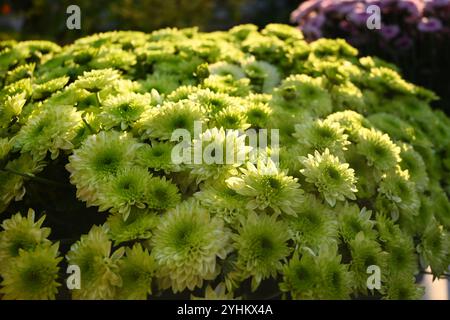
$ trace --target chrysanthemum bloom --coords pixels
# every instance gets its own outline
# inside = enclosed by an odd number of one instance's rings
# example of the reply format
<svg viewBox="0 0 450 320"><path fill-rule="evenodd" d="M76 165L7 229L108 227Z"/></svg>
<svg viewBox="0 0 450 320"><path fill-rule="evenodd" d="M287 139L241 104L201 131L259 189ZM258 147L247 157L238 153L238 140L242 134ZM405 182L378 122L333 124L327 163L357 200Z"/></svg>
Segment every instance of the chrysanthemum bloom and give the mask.
<svg viewBox="0 0 450 320"><path fill-rule="evenodd" d="M117 289L122 283L119 273L118 262L124 251L123 247L111 254L111 248L112 244L109 240L105 229L97 226L93 226L87 235L82 235L81 239L72 246L66 257L69 265L75 265L79 267L81 272L81 280L80 289L76 289L72 290L72 297L75 299L89 300L94 299L113 299Z"/></svg>
<svg viewBox="0 0 450 320"><path fill-rule="evenodd" d="M18 116L22 111L22 109L26 102L26 97L24 93L16 94L15 95L7 96L6 99L2 99L2 103L0 106L0 128L7 128L10 124L14 117Z"/></svg>
<svg viewBox="0 0 450 320"><path fill-rule="evenodd" d="M299 145L306 150L304 154L313 153L314 151L323 152L328 148L331 153L338 155L343 154L350 142L347 140L348 136L344 133L344 129L338 123L325 120L316 120L314 121L310 120L295 126L295 131L294 136L297 140Z"/></svg>
<svg viewBox="0 0 450 320"><path fill-rule="evenodd" d="M119 262L119 274L122 280L122 285L117 291L115 298L119 299L138 300L145 300L151 292L152 286L152 280L154 276L156 265L154 259L147 250L142 248L141 244L136 244L131 248L125 248L125 256Z"/></svg>
<svg viewBox="0 0 450 320"><path fill-rule="evenodd" d="M280 283L281 290L285 292L289 292L293 299L349 299L353 288L352 274L349 270L348 265L342 263L342 258L338 254L336 244L332 245L323 245L318 249L317 254L308 249L303 250L302 256L299 260L299 255L297 251L293 257L283 270L283 282Z"/></svg>
<svg viewBox="0 0 450 320"><path fill-rule="evenodd" d="M399 165L403 170L407 170L410 176L410 178L415 184L418 191L423 191L428 187L429 179L427 172L425 163L421 155L410 145L404 143L400 145L401 150L400 155L401 161Z"/></svg>
<svg viewBox="0 0 450 320"><path fill-rule="evenodd" d="M317 116L323 116L332 112L332 103L330 95L324 86L324 80L321 78L313 78L306 75L292 75L285 79L279 87L274 92L272 102L271 102L274 107L278 107L283 110L296 113L308 113Z"/></svg>
<svg viewBox="0 0 450 320"><path fill-rule="evenodd" d="M145 240L150 238L159 221L159 217L156 212L151 211L147 209L140 209L132 207L130 213L125 221L123 214L115 214L109 215L105 224L108 230L108 236L113 240L115 245L134 240Z"/></svg>
<svg viewBox="0 0 450 320"><path fill-rule="evenodd" d="M398 168L396 170L392 171L388 174L384 174L378 188L379 196L380 201L384 198L390 201L389 207L395 221L401 211L408 215L417 215L420 204L420 202L414 182L410 178L408 171L403 171ZM378 210L389 210L389 208L383 208L381 201Z"/></svg>
<svg viewBox="0 0 450 320"><path fill-rule="evenodd" d="M81 200L86 201L88 205L92 205L98 197L98 191L101 186L113 177L120 170L131 167L135 158L135 154L140 145L136 140L126 133L121 133L114 131L107 132L103 131L98 134L93 135L86 139L81 148L75 150L73 154L69 158L69 162L65 168L71 173L70 177L71 183L77 186L77 197Z"/></svg>
<svg viewBox="0 0 450 320"><path fill-rule="evenodd" d="M282 213L290 215L296 215L296 211L303 199L303 191L295 178L288 176L286 171L278 169L275 163L268 157L266 161L259 159L256 166L250 162L247 163L246 169L242 168L242 175L228 178L226 182L231 189L248 198L247 208L251 210L263 210L267 209L271 210L278 215Z"/></svg>
<svg viewBox="0 0 450 320"><path fill-rule="evenodd" d="M151 177L147 182L147 189L144 198L145 202L149 208L157 210L165 210L174 207L181 201L181 197L178 189L176 185L169 180L166 180L166 177Z"/></svg>
<svg viewBox="0 0 450 320"><path fill-rule="evenodd" d="M350 168L348 163L341 163L338 157L331 154L327 148L322 154L316 151L314 155L309 154L308 157L301 157L300 159L304 167L305 168L299 171L306 177L306 181L313 184L331 206L335 205L337 201L345 201L346 197L355 201L357 189L355 185L356 181L354 170Z"/></svg>
<svg viewBox="0 0 450 320"><path fill-rule="evenodd" d="M69 150L73 148L71 141L75 136L77 128L82 125L81 113L71 106L42 106L42 110L36 112L36 114L32 114L25 125L21 129L14 139L14 149L20 149L21 153L29 152L38 160L44 159L48 151L50 151L52 160L58 157L60 150Z"/></svg>
<svg viewBox="0 0 450 320"><path fill-rule="evenodd" d="M310 252L305 252L300 260L299 252L295 252L289 263L284 265L282 270L283 280L279 285L282 292L288 292L293 299L313 299L318 297L317 289L317 285L320 281L320 271L315 260L314 254Z"/></svg>
<svg viewBox="0 0 450 320"><path fill-rule="evenodd" d="M8 162L5 166L6 171L0 171L0 212L4 211L12 200L19 201L24 197L26 191L25 186L27 179L25 176L29 175L30 177L42 171L45 166L44 162L33 159L31 155L27 153L23 153L18 158Z"/></svg>
<svg viewBox="0 0 450 320"><path fill-rule="evenodd" d="M193 163L189 165L192 173L197 176L197 182L211 178L216 179L221 175L227 173L232 173L237 174L237 168L243 165L248 158L248 155L252 148L246 145L246 136L235 130L224 130L224 128L213 128L207 130L197 138L193 139L190 149Z"/></svg>
<svg viewBox="0 0 450 320"><path fill-rule="evenodd" d="M54 79L53 79L43 83L34 85L32 97L35 101L38 100L42 100L46 98L52 94L52 93L57 91L63 88L68 83L70 78L66 76L65 76Z"/></svg>
<svg viewBox="0 0 450 320"><path fill-rule="evenodd" d="M230 75L235 79L240 79L245 77L245 74L243 70L240 66L231 63L223 62L218 62L213 64L212 64L208 67L210 74L220 75L223 76Z"/></svg>
<svg viewBox="0 0 450 320"><path fill-rule="evenodd" d="M354 111L346 110L347 111L342 111L331 114L327 116L326 121L331 122L335 122L339 124L343 128L345 133L348 134L349 138L353 141L353 140L357 135L359 131L363 126L364 118L362 115Z"/></svg>
<svg viewBox="0 0 450 320"><path fill-rule="evenodd" d="M3 230L0 234L0 274L10 268L9 266L15 257L19 256L19 250L32 251L38 246L43 247L47 246L51 243L47 239L50 233L50 229L42 226L45 216L41 217L38 221L35 222L35 212L30 208L26 217L23 216L19 213L15 214L9 219L4 220L1 226Z"/></svg>
<svg viewBox="0 0 450 320"><path fill-rule="evenodd" d="M418 246L417 250L420 256L420 263L423 268L430 266L435 277L448 269L448 259L449 249L448 245L449 241L448 239L449 235L448 232L444 231L442 227L437 224L436 221L432 221L426 228L424 233L421 236L420 244Z"/></svg>
<svg viewBox="0 0 450 320"><path fill-rule="evenodd" d="M367 294L367 270L369 266L378 266L382 270L387 270L387 256L386 252L382 251L380 244L376 240L366 237L363 232L359 232L354 239L349 242L349 246L352 260L350 269L354 274L355 283L357 290L363 294ZM383 273L381 280L385 280Z"/></svg>
<svg viewBox="0 0 450 320"><path fill-rule="evenodd" d="M251 286L253 292L259 287L262 280L276 276L282 267L282 262L286 259L290 252L287 242L289 239L289 234L285 232L286 228L284 223L276 220L275 215L269 216L265 214L258 215L254 214L250 214L247 219L242 219L241 224L238 229L238 234L233 234L234 246L236 248L238 256L236 262L236 270L232 272L231 277L236 277L240 282L245 279L251 277Z"/></svg>
<svg viewBox="0 0 450 320"><path fill-rule="evenodd" d="M376 235L376 231L373 229L375 222L371 219L372 211L366 209L364 206L361 210L357 204L351 204L345 203L344 205L340 205L335 208L336 212L338 216L339 226L339 231L340 235L345 242L349 242L354 239L359 233L363 233L365 237L375 239Z"/></svg>
<svg viewBox="0 0 450 320"><path fill-rule="evenodd" d="M356 147L358 152L366 157L369 165L373 165L377 169L383 172L395 168L400 160L400 148L392 142L388 135L373 129L361 129L359 132L359 139Z"/></svg>
<svg viewBox="0 0 450 320"><path fill-rule="evenodd" d="M209 89L198 89L184 98L196 102L202 106L210 115L214 115L223 110L230 108L235 108L239 107L240 101L236 98L224 93L218 93L214 92Z"/></svg>
<svg viewBox="0 0 450 320"><path fill-rule="evenodd" d="M195 198L213 214L218 216L223 219L228 224L232 227L236 225L240 217L248 215L249 209L246 207L247 203L247 198L228 186L226 182L222 179L216 180L211 179L202 184L199 191L194 194Z"/></svg>
<svg viewBox="0 0 450 320"><path fill-rule="evenodd" d="M133 205L140 209L145 208L146 204L146 195L148 187L151 183L151 176L146 169L135 166L120 169L115 176L110 178L109 180L99 187L97 194L97 199L92 203L99 206L99 211L105 211L109 209L113 212L123 214L125 220L128 216Z"/></svg>
<svg viewBox="0 0 450 320"><path fill-rule="evenodd" d="M296 216L290 217L286 220L289 226L288 230L297 247L302 247L306 246L315 250L319 248L321 244L335 242L337 243L338 239L337 226L337 221L330 207L319 200L313 195L307 194L300 207L296 209Z"/></svg>
<svg viewBox="0 0 450 320"><path fill-rule="evenodd" d="M235 107L230 107L218 112L214 117L214 121L211 121L210 126L218 127L218 128L222 127L225 129L231 129L244 131L250 127L250 123L247 123L247 119L243 109Z"/></svg>
<svg viewBox="0 0 450 320"><path fill-rule="evenodd" d="M9 267L1 273L3 279L2 286L0 293L4 294L3 299L24 300L39 300L54 299L58 291L57 288L61 285L57 282L59 269L58 265L62 258L58 256L58 244L51 245L45 245L37 246L33 251L19 250L19 255L12 260Z"/></svg>
<svg viewBox="0 0 450 320"><path fill-rule="evenodd" d="M280 77L279 72L277 68L271 64L265 61L249 61L244 63L243 67L247 77L251 79L251 82L255 92L264 93L269 93L278 85L280 81Z"/></svg>
<svg viewBox="0 0 450 320"><path fill-rule="evenodd" d="M217 276L219 269L216 258L225 259L230 249L229 234L220 219L210 217L208 211L192 201L182 203L167 212L162 218L151 239L152 253L158 265L158 278L161 289L166 289L170 287L174 293L180 292L187 288L191 290L202 285L204 280L212 280Z"/></svg>
<svg viewBox="0 0 450 320"><path fill-rule="evenodd" d="M384 295L383 298L393 300L417 300L423 297L425 292L424 288L416 284L415 277L411 276L409 279L399 278L394 277L389 279L385 286L381 288Z"/></svg>
<svg viewBox="0 0 450 320"><path fill-rule="evenodd" d="M124 95L114 96L109 98L102 102L100 117L101 117L104 128L108 130L114 127L119 127L122 131L133 125L133 123L139 119L141 115L146 109L151 107L151 96L148 94L143 94L129 93Z"/></svg>
<svg viewBox="0 0 450 320"><path fill-rule="evenodd" d="M162 140L170 140L174 131L177 129L185 129L189 131L192 137L194 130L194 121L206 121L204 113L200 105L189 100L181 100L177 103L167 102L160 106L150 109L143 113L141 119L136 123L136 127L142 134L142 138L156 138Z"/></svg>
<svg viewBox="0 0 450 320"><path fill-rule="evenodd" d="M82 89L86 89L91 92L95 93L110 85L116 80L120 78L120 73L116 70L110 68L106 69L101 69L89 71L84 72L82 76L81 76L75 81L73 85L77 88Z"/></svg>
<svg viewBox="0 0 450 320"><path fill-rule="evenodd" d="M137 151L136 156L136 163L141 166L148 168L155 171L162 171L167 174L171 172L177 172L181 170L181 166L172 162L172 151L175 145L170 142L156 142L152 141L151 146L147 144L143 144Z"/></svg>
<svg viewBox="0 0 450 320"><path fill-rule="evenodd" d="M268 124L273 110L269 107L267 102L257 101L250 101L249 104L244 105L244 110L247 121L251 126L251 128L257 129L261 129L268 128ZM257 99L256 96L255 94L255 99Z"/></svg>

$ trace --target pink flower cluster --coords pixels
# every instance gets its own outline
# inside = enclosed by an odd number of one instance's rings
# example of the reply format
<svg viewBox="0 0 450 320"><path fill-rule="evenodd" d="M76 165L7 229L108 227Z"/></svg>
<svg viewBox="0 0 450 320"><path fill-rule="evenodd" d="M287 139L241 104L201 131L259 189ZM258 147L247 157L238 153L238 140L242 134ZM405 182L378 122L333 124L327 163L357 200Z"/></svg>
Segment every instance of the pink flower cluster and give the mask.
<svg viewBox="0 0 450 320"><path fill-rule="evenodd" d="M417 37L431 33L440 37L450 37L450 0L306 0L291 15L292 22L297 23L309 41L324 37L340 37L345 38L354 45L364 45L373 41L375 31L377 40L390 47L403 48L409 48ZM380 8L381 16L381 29L375 30L368 30L366 23L370 15L366 9L371 5L376 5Z"/></svg>

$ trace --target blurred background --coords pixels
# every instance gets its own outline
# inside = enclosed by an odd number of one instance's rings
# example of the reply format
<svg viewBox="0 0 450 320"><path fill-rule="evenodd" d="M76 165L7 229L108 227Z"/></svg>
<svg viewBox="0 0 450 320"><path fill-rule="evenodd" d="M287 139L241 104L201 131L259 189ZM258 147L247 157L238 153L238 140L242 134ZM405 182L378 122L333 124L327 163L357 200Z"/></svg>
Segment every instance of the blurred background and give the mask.
<svg viewBox="0 0 450 320"><path fill-rule="evenodd" d="M192 0L0 0L0 40L18 40L39 39L51 40L61 44L69 43L80 37L94 33L112 30L138 30L146 32L165 27L197 27L202 31L225 30L237 24L252 23L262 27L269 23L285 23L299 26L308 41L313 41L322 37L331 38L343 38L359 49L361 54L378 56L396 65L407 80L435 91L442 98L432 105L450 114L450 0ZM420 280L434 290L428 291L426 299L448 299L450 295L446 280L432 283L430 274L423 274ZM68 30L66 26L66 8L74 3L81 8L81 30ZM374 4L380 6L381 20L381 29L369 30L366 24L368 18L367 7Z"/></svg>

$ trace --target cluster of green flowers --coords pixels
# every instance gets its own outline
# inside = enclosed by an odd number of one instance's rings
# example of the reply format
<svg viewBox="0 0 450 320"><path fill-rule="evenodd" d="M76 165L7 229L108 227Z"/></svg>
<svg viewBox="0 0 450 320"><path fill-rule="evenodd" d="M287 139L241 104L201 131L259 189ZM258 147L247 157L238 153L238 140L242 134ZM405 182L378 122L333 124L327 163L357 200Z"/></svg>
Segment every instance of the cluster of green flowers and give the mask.
<svg viewBox="0 0 450 320"><path fill-rule="evenodd" d="M423 293L413 277L429 265L435 277L445 273L450 262L450 118L428 106L436 97L432 92L404 81L394 67L373 57L358 57L358 52L344 41L323 39L308 44L298 29L272 23L260 31L253 25L240 25L226 32L202 33L195 29L164 29L147 34L135 32L112 32L85 37L63 48L45 41L0 42L0 212L5 212L0 237L0 291L6 299L55 299L61 282L59 245L48 240L50 229L42 227L44 217L35 222L34 214L6 216L25 195L27 183L56 162L64 163L79 200L105 214L105 224L95 225L64 253L67 264L80 266L81 288L70 291L73 299L145 299L153 295L187 293L194 298L251 298L254 291L270 289L287 299L344 299L374 295L389 299L415 299ZM268 148L254 159L244 153L245 163L235 164L173 162L172 152L177 143L170 138L177 128L191 133L192 145L212 143L221 151L229 137L241 143L233 152L240 155L246 147L241 133L248 129L279 129L279 148ZM381 267L381 289L367 289L368 266ZM195 132L195 122L202 122L202 132ZM280 162L270 160L276 153Z"/></svg>

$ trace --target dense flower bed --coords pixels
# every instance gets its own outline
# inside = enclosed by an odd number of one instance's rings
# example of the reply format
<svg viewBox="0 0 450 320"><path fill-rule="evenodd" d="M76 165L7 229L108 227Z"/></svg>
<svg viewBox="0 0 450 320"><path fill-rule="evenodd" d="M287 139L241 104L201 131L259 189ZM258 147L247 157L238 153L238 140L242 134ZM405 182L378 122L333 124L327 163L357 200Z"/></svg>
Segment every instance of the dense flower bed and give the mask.
<svg viewBox="0 0 450 320"><path fill-rule="evenodd" d="M343 38L367 54L379 56L395 63L409 79L435 90L444 100L437 105L450 112L450 96L448 92L448 78L447 71L450 67L448 59L450 52L450 0L316 0L309 0L304 2L293 12L291 17L293 22L297 23L307 39L312 41L321 37L332 38ZM369 6L375 6L379 8L379 14L380 28L369 29L366 22L374 22L372 15L376 12Z"/></svg>
<svg viewBox="0 0 450 320"><path fill-rule="evenodd" d="M63 48L45 41L0 42L0 135L0 205L2 224L0 235L0 257L1 293L5 299L47 299L71 297L75 299L140 299L164 297L250 298L343 299L374 295L389 299L414 299L423 295L413 276L428 265L436 276L444 274L449 263L449 224L450 121L442 112L430 110L429 102L436 98L432 92L407 82L387 63L373 57L358 57L358 51L342 40L319 40L308 44L296 28L272 24L260 31L253 25L236 26L227 32L201 33L194 29L165 29L146 34L135 32L112 32L85 37ZM231 153L244 156L246 161L221 164L212 162L192 163L174 161L172 152L179 143L170 140L176 129L186 129L193 139L182 150L195 153L195 145L205 146L215 158L224 149L229 138L238 143ZM270 143L254 156L247 145L243 133L247 129L279 131L279 147ZM67 264L81 269L81 289L67 290L65 280ZM376 264L381 270L381 289L367 289L368 267ZM64 214L81 205L81 209L72 219ZM202 121L202 131L195 133L195 121ZM76 191L77 203L65 197Z"/></svg>

